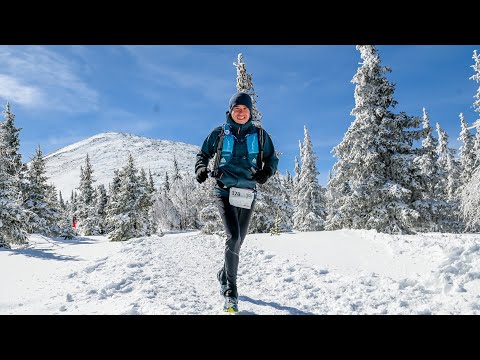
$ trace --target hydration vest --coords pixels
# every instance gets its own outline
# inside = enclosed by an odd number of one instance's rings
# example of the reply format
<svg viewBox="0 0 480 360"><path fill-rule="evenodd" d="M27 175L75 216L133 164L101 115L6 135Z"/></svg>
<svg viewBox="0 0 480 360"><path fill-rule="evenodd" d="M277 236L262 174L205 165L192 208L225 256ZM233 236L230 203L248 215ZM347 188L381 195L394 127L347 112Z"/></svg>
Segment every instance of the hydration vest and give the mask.
<svg viewBox="0 0 480 360"><path fill-rule="evenodd" d="M217 153L214 169L217 169L227 164L232 157L235 143L237 141L243 141L236 138L232 132L228 124L224 124L220 133L217 145ZM247 134L244 140L247 146L248 162L256 169L263 169L263 128L259 127L257 132Z"/></svg>

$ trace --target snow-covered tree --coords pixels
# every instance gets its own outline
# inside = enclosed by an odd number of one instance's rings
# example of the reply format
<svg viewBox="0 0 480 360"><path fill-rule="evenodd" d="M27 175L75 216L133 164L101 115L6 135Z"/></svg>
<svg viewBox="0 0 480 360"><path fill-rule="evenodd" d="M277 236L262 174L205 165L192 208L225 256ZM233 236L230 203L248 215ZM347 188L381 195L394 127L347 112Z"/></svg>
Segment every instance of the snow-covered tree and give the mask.
<svg viewBox="0 0 480 360"><path fill-rule="evenodd" d="M174 180L170 188L169 196L174 206L177 210L177 215L179 218L179 229L182 230L198 228L200 221L197 207L192 205L195 203L195 194L190 190L195 188L195 179L192 177L186 176L182 179Z"/></svg>
<svg viewBox="0 0 480 360"><path fill-rule="evenodd" d="M474 125L476 128L476 135L474 145L474 151L476 160L475 165L475 169L469 181L464 184L460 197L460 208L462 216L465 221L467 230L475 231L480 228L480 118L475 121ZM475 49L472 59L473 58L475 62L471 67L475 70L475 74L469 78L480 84L480 56ZM479 87L474 98L476 99L472 106L476 112L480 112L480 87Z"/></svg>
<svg viewBox="0 0 480 360"><path fill-rule="evenodd" d="M5 111L3 111L6 122L0 123L3 135L3 141L6 147L7 148L3 149L5 156L10 159L6 165L5 164L7 173L13 176L17 177L22 169L22 164L20 150L20 145L19 134L22 129L16 127L14 122L15 114L11 113L9 101L7 102ZM15 185L15 187L19 188L19 184L18 181Z"/></svg>
<svg viewBox="0 0 480 360"><path fill-rule="evenodd" d="M165 187L155 196L154 205L154 213L158 223L163 229L179 229L181 222L179 211L175 206L170 197L170 192Z"/></svg>
<svg viewBox="0 0 480 360"><path fill-rule="evenodd" d="M277 211L274 224L270 231L270 234L273 235L280 235L281 233L280 227L281 225L281 217L279 213L279 211Z"/></svg>
<svg viewBox="0 0 480 360"><path fill-rule="evenodd" d="M296 192L297 186L300 176L301 170L301 166L297 156L295 156L294 169L294 175L292 180L293 184L293 189L291 197L291 202L294 207L296 206L297 202L297 196ZM300 153L302 153L301 146L302 146L300 140L299 143Z"/></svg>
<svg viewBox="0 0 480 360"><path fill-rule="evenodd" d="M10 248L11 244L27 244L26 219L24 211L21 206L22 200L22 196L19 190L20 188L19 174L22 166L18 151L19 146L18 135L19 130L15 128L13 121L14 115L10 111L9 103L7 103L6 111L4 111L6 120L5 122L0 123L0 248Z"/></svg>
<svg viewBox="0 0 480 360"><path fill-rule="evenodd" d="M93 184L96 180L93 179L93 169L89 159L89 155L87 154L84 166L80 168L80 184L78 188L79 192L77 199L77 213L76 213L78 220L78 232L83 235L98 235L98 220L96 214L95 201L96 203L95 192Z"/></svg>
<svg viewBox="0 0 480 360"><path fill-rule="evenodd" d="M142 220L145 225L145 235L149 236L153 234L152 225L151 211L153 206L153 201L154 189L151 189L146 174L145 169L141 168L140 173L138 178L139 184L140 194L140 198L138 204L143 218Z"/></svg>
<svg viewBox="0 0 480 360"><path fill-rule="evenodd" d="M475 81L480 84L480 56L475 49L472 58L474 59L475 63L475 64L471 66L474 70L475 74L470 77L470 79ZM480 85L475 96L473 97L477 100L473 103L473 107L476 112L480 112ZM480 121L480 118L479 120L476 121Z"/></svg>
<svg viewBox="0 0 480 360"><path fill-rule="evenodd" d="M149 170L149 174L147 188L148 200L148 204L149 204L147 212L148 212L148 217L150 225L150 228L151 234L156 234L158 231L158 224L154 211L154 206L155 198L157 191L154 183L153 176L150 169ZM160 229L160 234L161 232L163 236L163 234Z"/></svg>
<svg viewBox="0 0 480 360"><path fill-rule="evenodd" d="M439 195L437 190L440 176L439 172L437 151L438 141L433 135L433 130L430 124L430 119L427 111L423 107L423 129L421 147L417 151L417 155L413 161L414 166L413 171L415 180L418 185L413 191L412 199L414 208L420 215L415 223L414 228L417 231L421 231L426 232L439 230L439 223L443 218L444 211L446 204L442 194Z"/></svg>
<svg viewBox="0 0 480 360"><path fill-rule="evenodd" d="M436 127L438 135L438 144L437 148L438 160L437 160L439 167L443 172L443 176L440 177L440 179L444 196L447 200L453 200L455 197L455 190L459 187L458 180L458 169L455 162L455 156L456 150L448 147L448 134L442 129L437 122Z"/></svg>
<svg viewBox="0 0 480 360"><path fill-rule="evenodd" d="M198 194L198 200L201 201L198 205L199 211L199 219L202 233L209 234L215 234L223 237L225 233L223 224L216 203L217 199L214 195L212 190L216 182L214 178L210 177L202 184L196 184L195 194Z"/></svg>
<svg viewBox="0 0 480 360"><path fill-rule="evenodd" d="M50 210L47 214L47 234L50 236L58 236L61 231L59 224L62 218L62 211L58 200L57 191L56 187L51 183L46 185L46 201L47 205Z"/></svg>
<svg viewBox="0 0 480 360"><path fill-rule="evenodd" d="M172 182L173 182L177 181L182 180L182 176L179 169L178 162L175 155L174 154L173 165L173 177Z"/></svg>
<svg viewBox="0 0 480 360"><path fill-rule="evenodd" d="M118 190L117 199L115 206L112 210L112 221L113 229L109 236L112 241L122 241L141 236L148 236L148 224L145 220L145 208L142 208L142 201L145 190L142 185L132 155L130 154L126 165L119 171L120 187Z"/></svg>
<svg viewBox="0 0 480 360"><path fill-rule="evenodd" d="M372 229L389 233L409 233L419 215L412 205L413 190L418 186L413 176L412 161L414 155L413 142L421 137L421 133L415 129L421 122L421 118L406 115L405 113L393 114L390 109L395 107L397 103L393 96L395 88L394 84L388 81L384 74L392 70L382 66L376 46L368 45L357 46L363 62L351 81L355 84L355 106L351 113L355 118L341 142L332 151L337 159L328 186L335 202L327 207L334 211L328 215L326 229L331 230L343 228Z"/></svg>
<svg viewBox="0 0 480 360"><path fill-rule="evenodd" d="M121 208L121 204L119 204L119 194L121 181L119 171L118 169L114 170L114 175L112 181L109 185L109 192L107 201L106 218L105 217L106 223L105 232L110 233L113 229L116 216L117 209Z"/></svg>
<svg viewBox="0 0 480 360"><path fill-rule="evenodd" d="M456 190L460 188L459 173L459 166L455 158L456 150L448 147L448 135L437 122L438 144L437 148L439 175L437 186L438 191L437 196L447 202L443 214L439 221L440 230L447 232L459 232L465 227L460 219L459 205L460 206Z"/></svg>
<svg viewBox="0 0 480 360"><path fill-rule="evenodd" d="M66 208L66 203L64 202L63 197L61 191L59 191L59 205L61 210L65 210L67 207Z"/></svg>
<svg viewBox="0 0 480 360"><path fill-rule="evenodd" d="M281 231L291 231L293 224L291 217L292 211L292 205L287 200L288 196L281 180L279 170L264 184L257 184L257 193L254 210L249 228L249 232L260 233L265 233L270 232L275 225L277 212L280 218L280 222L279 226Z"/></svg>
<svg viewBox="0 0 480 360"><path fill-rule="evenodd" d="M96 228L95 233L102 234L106 234L106 217L108 198L105 187L102 183L96 187L95 193L96 191L95 198L95 205L94 203L95 208Z"/></svg>
<svg viewBox="0 0 480 360"><path fill-rule="evenodd" d="M315 154L309 133L307 127L304 125L304 139L303 143L300 147L302 167L299 177L295 187L296 205L294 209L293 221L295 230L304 231L319 231L324 229L324 224L326 216L325 204L325 200L323 192L317 178L319 174L316 164L317 158Z"/></svg>
<svg viewBox="0 0 480 360"><path fill-rule="evenodd" d="M262 115L258 109L256 103L257 94L255 92L254 88L251 74L247 73L246 66L244 62L242 53L238 54L237 62L232 64L237 68L237 82L236 86L237 92L241 92L249 94L252 100L252 122L257 126L261 126Z"/></svg>
<svg viewBox="0 0 480 360"><path fill-rule="evenodd" d="M45 163L40 145L36 149L35 155L31 159L26 178L28 182L27 191L23 205L26 210L28 219L27 224L28 232L54 236L58 234L58 226L57 224L60 211L55 188L49 189L47 182L48 179L46 175Z"/></svg>
<svg viewBox="0 0 480 360"><path fill-rule="evenodd" d="M165 179L163 183L163 187L162 190L166 191L168 193L170 190L170 183L168 175L168 172L165 172Z"/></svg>
<svg viewBox="0 0 480 360"><path fill-rule="evenodd" d="M464 144L460 148L459 154L461 167L461 174L460 178L462 186L467 183L470 179L475 169L475 165L476 155L474 152L474 136L471 134L463 113L460 113L461 127L461 131L458 139Z"/></svg>

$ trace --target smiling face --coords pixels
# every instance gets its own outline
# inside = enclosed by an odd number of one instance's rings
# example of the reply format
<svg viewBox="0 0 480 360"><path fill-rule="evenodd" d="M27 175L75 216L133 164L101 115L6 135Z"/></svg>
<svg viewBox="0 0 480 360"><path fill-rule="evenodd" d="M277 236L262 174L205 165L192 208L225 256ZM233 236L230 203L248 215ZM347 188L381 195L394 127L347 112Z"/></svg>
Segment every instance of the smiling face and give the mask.
<svg viewBox="0 0 480 360"><path fill-rule="evenodd" d="M250 111L248 107L244 105L235 105L231 111L231 116L234 121L238 124L242 125L246 123L249 120L250 116Z"/></svg>

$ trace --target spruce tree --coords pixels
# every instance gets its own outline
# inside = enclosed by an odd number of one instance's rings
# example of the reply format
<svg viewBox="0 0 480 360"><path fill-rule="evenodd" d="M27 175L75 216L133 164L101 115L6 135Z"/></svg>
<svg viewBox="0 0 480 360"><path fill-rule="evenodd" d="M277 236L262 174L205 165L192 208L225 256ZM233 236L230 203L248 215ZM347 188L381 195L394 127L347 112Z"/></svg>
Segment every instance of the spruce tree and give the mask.
<svg viewBox="0 0 480 360"><path fill-rule="evenodd" d="M437 160L440 176L439 176L437 196L441 197L447 204L439 222L441 231L446 232L458 232L462 230L464 226L459 219L460 215L459 210L460 205L457 196L456 191L459 187L459 171L455 156L456 150L448 147L448 135L437 122L436 126L438 135L438 143L437 150L438 160Z"/></svg>
<svg viewBox="0 0 480 360"><path fill-rule="evenodd" d="M39 144L34 155L31 159L26 179L28 180L28 192L23 204L28 216L28 232L42 234L47 236L59 234L57 224L60 211L55 189L51 190L47 184L48 177L46 176L45 161Z"/></svg>
<svg viewBox="0 0 480 360"><path fill-rule="evenodd" d="M112 209L112 222L113 229L108 236L113 241L124 241L133 238L147 235L148 231L148 225L145 220L144 211L141 204L144 191L143 191L137 168L136 167L132 155L130 154L126 165L119 171L120 186L118 190L116 206Z"/></svg>
<svg viewBox="0 0 480 360"><path fill-rule="evenodd" d="M163 190L167 192L171 191L170 190L170 183L169 181L168 172L165 172L165 178L162 189Z"/></svg>
<svg viewBox="0 0 480 360"><path fill-rule="evenodd" d="M202 233L207 234L215 234L223 237L225 233L222 221L216 203L216 198L213 193L212 189L216 182L214 178L210 177L202 184L196 184L195 194L198 194L198 214Z"/></svg>
<svg viewBox="0 0 480 360"><path fill-rule="evenodd" d="M480 228L480 118L475 121L473 126L476 127L476 135L474 144L475 164L475 169L469 181L464 186L461 193L460 210L466 225L466 230L475 231ZM475 74L469 78L480 84L480 56L475 49L472 59L473 58L475 62L471 67L475 70ZM480 87L479 87L474 98L477 100L473 103L473 107L476 112L480 112Z"/></svg>
<svg viewBox="0 0 480 360"><path fill-rule="evenodd" d="M281 222L281 217L279 211L277 211L275 217L275 221L273 226L270 231L270 234L273 235L280 235L281 232L280 228Z"/></svg>
<svg viewBox="0 0 480 360"><path fill-rule="evenodd" d="M319 173L316 166L317 157L316 157L308 130L304 125L304 140L302 146L300 146L302 163L301 170L296 187L296 205L294 209L293 221L295 230L304 231L320 231L324 229L324 224L326 216L324 195L317 177Z"/></svg>
<svg viewBox="0 0 480 360"><path fill-rule="evenodd" d="M95 192L93 184L95 181L93 178L93 169L89 159L89 155L87 154L84 166L80 168L80 184L78 188L79 192L77 203L77 217L79 222L78 231L83 235L97 235L98 221L96 214L95 203L96 201L95 196Z"/></svg>
<svg viewBox="0 0 480 360"><path fill-rule="evenodd" d="M119 200L119 194L121 181L120 176L120 172L117 168L114 172L114 175L112 181L109 185L109 191L107 203L106 215L105 222L106 220L105 233L110 233L114 229L114 225L117 211L120 207Z"/></svg>
<svg viewBox="0 0 480 360"><path fill-rule="evenodd" d="M102 234L106 234L106 217L108 198L105 187L102 183L96 187L95 204L95 216L97 220L96 222L97 224L96 228L95 233Z"/></svg>
<svg viewBox="0 0 480 360"><path fill-rule="evenodd" d="M480 56L477 52L477 50L475 50L472 57L474 59L475 63L475 64L470 66L475 70L475 74L470 77L470 79L475 81L480 84ZM480 112L480 85L474 97L476 99L474 103L473 102L473 107L476 112ZM480 119L478 119L477 122L480 122Z"/></svg>
<svg viewBox="0 0 480 360"><path fill-rule="evenodd" d="M432 134L433 130L430 124L430 119L427 111L423 107L423 139L417 155L414 159L414 174L415 180L418 185L413 199L413 205L420 215L415 223L415 230L424 232L429 231L438 231L438 223L443 216L443 210L445 207L445 202L442 196L438 196L437 191L440 176L439 172L437 151L438 141Z"/></svg>
<svg viewBox="0 0 480 360"><path fill-rule="evenodd" d="M474 151L474 136L471 134L463 113L460 113L461 131L458 140L464 144L458 149L460 150L459 154L461 166L461 174L460 178L462 187L469 182L475 169L475 165L476 155Z"/></svg>
<svg viewBox="0 0 480 360"><path fill-rule="evenodd" d="M404 113L395 114L390 110L398 103L394 99L394 85L383 75L392 69L380 65L381 61L376 47L371 45L356 46L363 61L352 81L355 85L355 106L351 113L355 118L340 144L332 150L337 159L328 186L335 195L334 202L327 208L335 210L327 217L327 230L346 228L369 229L390 233L411 233L416 220L420 215L412 206L414 189L417 185L413 176L413 159L415 154L412 147L414 140L418 140L422 134L416 129L422 120L418 117L409 116Z"/></svg>
<svg viewBox="0 0 480 360"><path fill-rule="evenodd" d="M15 114L11 113L9 101L7 102L5 111L3 111L6 122L0 123L3 131L4 143L6 144L6 148L3 150L5 155L9 160L6 166L6 170L8 174L17 178L22 168L22 164L20 150L20 145L19 134L22 129L16 127L14 122ZM20 184L16 181L15 185L18 189Z"/></svg>
<svg viewBox="0 0 480 360"><path fill-rule="evenodd" d="M249 94L252 100L252 122L257 126L261 126L262 115L258 109L256 103L257 94L255 92L252 79L252 75L248 73L247 74L246 65L243 61L243 57L242 53L238 53L238 61L233 63L237 70L236 86L237 92L243 92Z"/></svg>
<svg viewBox="0 0 480 360"><path fill-rule="evenodd" d="M0 123L0 248L10 248L12 244L27 244L26 219L24 211L21 206L22 200L22 195L20 194L19 175L22 166L18 152L19 143L18 138L18 129L16 129L13 122L14 114L11 113L9 103L7 103L6 111L4 111L6 120L5 122Z"/></svg>
<svg viewBox="0 0 480 360"><path fill-rule="evenodd" d="M155 186L153 179L153 176L150 169L149 170L149 175L147 189L149 207L148 210L148 217L150 225L150 228L151 234L156 234L158 230L158 225L154 212L154 204L156 193L157 192Z"/></svg>

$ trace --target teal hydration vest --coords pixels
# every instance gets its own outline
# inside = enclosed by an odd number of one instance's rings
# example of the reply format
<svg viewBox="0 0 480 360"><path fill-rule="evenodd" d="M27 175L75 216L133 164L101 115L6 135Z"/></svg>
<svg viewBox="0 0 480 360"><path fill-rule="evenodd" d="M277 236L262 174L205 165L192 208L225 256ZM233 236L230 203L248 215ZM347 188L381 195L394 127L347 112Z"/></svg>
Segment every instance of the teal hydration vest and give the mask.
<svg viewBox="0 0 480 360"><path fill-rule="evenodd" d="M227 164L230 160L232 158L235 142L239 141L232 132L228 124L224 124L218 140L217 153L215 168L221 167ZM259 127L258 132L247 134L245 137L246 144L247 146L248 160L251 166L255 169L262 168L263 154L263 129ZM257 163L259 153L260 155L260 164Z"/></svg>

